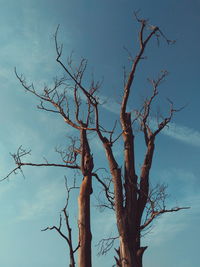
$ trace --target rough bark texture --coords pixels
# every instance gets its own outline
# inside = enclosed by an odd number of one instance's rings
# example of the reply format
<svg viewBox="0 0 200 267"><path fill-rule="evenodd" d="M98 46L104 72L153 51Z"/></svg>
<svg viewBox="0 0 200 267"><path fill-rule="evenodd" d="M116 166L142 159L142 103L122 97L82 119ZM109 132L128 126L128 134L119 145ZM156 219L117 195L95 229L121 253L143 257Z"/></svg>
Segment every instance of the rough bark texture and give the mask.
<svg viewBox="0 0 200 267"><path fill-rule="evenodd" d="M91 244L92 236L90 228L90 203L91 183L91 176L85 176L81 185L80 192L78 199L79 215L78 221L79 229L79 237L80 247L78 252L79 254L79 267L90 267L91 265Z"/></svg>
<svg viewBox="0 0 200 267"><path fill-rule="evenodd" d="M81 169L83 176L83 180L81 184L78 200L79 218L78 216L79 234L79 244L80 246L78 251L79 255L78 260L78 267L88 267L92 266L91 259L91 245L92 237L90 223L90 196L92 192L92 181L93 159L91 155L86 133L86 130L82 129L80 132L81 150Z"/></svg>

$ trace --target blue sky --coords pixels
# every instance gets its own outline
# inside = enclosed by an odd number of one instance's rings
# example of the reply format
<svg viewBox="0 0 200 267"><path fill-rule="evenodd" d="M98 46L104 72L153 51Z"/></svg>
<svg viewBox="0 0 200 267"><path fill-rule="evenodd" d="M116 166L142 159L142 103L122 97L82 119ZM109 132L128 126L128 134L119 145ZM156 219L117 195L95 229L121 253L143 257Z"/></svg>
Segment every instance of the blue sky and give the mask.
<svg viewBox="0 0 200 267"><path fill-rule="evenodd" d="M137 33L138 27L133 17L133 11L140 9L142 17L149 18L151 23L158 26L172 39L176 39L176 45L168 46L162 41L159 47L152 41L146 53L148 59L141 63L129 105L131 109L139 107L149 90L149 86L145 79L156 77L160 70L165 69L169 70L169 75L161 87L159 100L155 106L160 108L164 115L167 110L167 96L179 107L186 104L186 108L176 115L172 123L158 138L156 144L156 153L151 174L152 181L167 182L170 196L169 207L178 205L191 206L191 209L174 214L168 214L159 219L151 233L142 242L150 246L144 256L145 267L180 267L199 266L198 249L200 209L200 184L199 179L200 167L199 163L200 141L199 104L200 95L199 90L200 2L196 0L185 0L153 1L109 0L96 1L88 0L33 0L0 0L1 7L0 12L0 72L1 90L0 107L1 113L0 152L0 173L3 178L14 165L9 153L14 152L20 145L33 150L29 160L37 162L46 157L52 161L59 161L54 152L55 145L68 145L66 136L74 133L63 122L53 114L44 113L36 109L37 99L24 92L14 74L14 66L26 76L28 81L33 81L39 87L52 82L52 77L62 73L55 61L55 51L53 37L56 27L60 24L59 38L64 45L64 56L67 57L73 49L77 58L84 57L89 60L88 73L94 73L95 78L104 80L100 94L107 99L107 105L102 110L102 117L107 119L107 125L117 117L123 82L123 65L128 66L127 54L123 48L125 46L134 53L138 49ZM24 168L25 179L19 174L0 184L0 265L6 267L44 267L67 266L68 261L65 242L54 232L41 232L40 229L58 222L59 211L63 208L65 201L64 176L71 177L72 173L67 170L38 168ZM95 194L92 201L93 209L92 217L94 233L93 244L94 248L93 257L95 267L112 266L113 262L112 252L106 256L98 257L95 245L99 239L115 232L114 216L108 212L99 213L95 207ZM141 136L137 132L137 167L140 168L143 154ZM71 219L76 228L76 192L71 201ZM95 137L92 141L93 154L99 155L102 150ZM119 160L122 147L119 143L114 149ZM105 164L102 156L94 161L98 165Z"/></svg>

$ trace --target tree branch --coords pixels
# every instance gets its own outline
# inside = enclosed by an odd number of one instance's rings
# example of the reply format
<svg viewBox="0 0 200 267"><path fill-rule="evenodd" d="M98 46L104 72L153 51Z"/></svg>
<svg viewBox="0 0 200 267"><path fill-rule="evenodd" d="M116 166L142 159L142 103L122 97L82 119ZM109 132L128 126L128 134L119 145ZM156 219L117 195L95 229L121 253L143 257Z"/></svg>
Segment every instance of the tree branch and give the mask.
<svg viewBox="0 0 200 267"><path fill-rule="evenodd" d="M158 211L156 211L152 212L151 216L144 224L140 226L140 230L146 229L145 228L149 225L151 225L149 224L153 222L152 221L160 215L164 213L167 213L176 212L180 210L187 209L191 208L189 207L175 207L171 209L165 209Z"/></svg>

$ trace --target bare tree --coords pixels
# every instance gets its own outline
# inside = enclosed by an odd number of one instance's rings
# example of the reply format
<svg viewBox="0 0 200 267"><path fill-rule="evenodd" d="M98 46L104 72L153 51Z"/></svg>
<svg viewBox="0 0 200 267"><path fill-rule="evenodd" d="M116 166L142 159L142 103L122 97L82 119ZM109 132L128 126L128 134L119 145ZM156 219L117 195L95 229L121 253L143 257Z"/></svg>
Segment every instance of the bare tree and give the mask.
<svg viewBox="0 0 200 267"><path fill-rule="evenodd" d="M169 100L169 112L166 117L158 119L156 127L151 125L151 111L152 105L158 94L158 88L167 75L167 71L161 72L157 79L149 80L152 87L152 92L151 96L146 98L142 107L133 113L127 111L128 103L139 63L143 59L146 48L151 40L155 37L158 42L162 38L169 44L173 42L167 39L159 27L150 25L147 20L139 19L136 14L136 19L140 25L139 36L139 50L135 58L131 58L131 67L128 75L125 75L125 80L119 118L121 132L116 132L116 122L112 129L105 129L101 123L101 119L99 108L101 101L97 94L100 83L92 81L90 86L85 87L83 79L87 64L86 60L82 59L79 66L74 66L71 56L65 64L62 58L62 45L58 44L56 31L55 38L55 43L57 56L56 60L65 73L64 77L55 79L53 88L46 87L40 92L36 90L33 84L28 84L23 76L16 73L17 77L24 88L35 96L40 100L39 108L45 111L56 113L62 116L65 122L79 132L78 142L76 139L70 139L72 144L68 152L60 152L63 163L59 164L46 162L39 164L24 162L21 158L28 153L20 148L18 152L13 157L17 166L9 175L26 165L33 166L54 166L75 169L79 170L83 177L80 187L80 191L78 200L79 212L79 217L78 221L79 229L79 243L78 247L79 255L79 267L91 267L91 241L92 237L90 227L90 196L92 192L92 177L94 177L102 186L107 201L104 206L112 209L115 213L118 236L103 240L99 243L104 254L112 245L115 239L119 238L119 249L116 249L117 255L115 258L117 266L128 267L142 267L142 256L147 247L141 246L142 231L149 228L154 220L162 214L169 212L175 212L181 209L185 209L188 207L175 207L168 210L165 206L166 193L163 185L150 189L150 182L149 177L155 150L155 142L157 137L164 128L167 127L173 116L178 110L174 108L173 102ZM93 156L91 152L88 136L88 132L95 132L104 149L109 168L111 178L110 182L106 182L93 171ZM135 165L135 137L133 125L138 123L143 134L146 151L140 173L137 173ZM113 151L113 145L120 140L122 139L124 146L123 163L117 162L116 157ZM70 89L73 94L73 109L69 103L68 92ZM62 222L60 218L60 226L51 228L57 230L62 236L61 229ZM70 247L72 254L77 251ZM67 225L68 233L70 233L70 229ZM67 223L69 217L65 217ZM70 237L66 237L66 240L70 240Z"/></svg>
<svg viewBox="0 0 200 267"><path fill-rule="evenodd" d="M46 163L40 163L24 162L22 158L31 152L27 151L20 146L16 154L12 154L16 164L18 166L8 174L6 178L17 171L22 169L23 166L33 166L38 167L42 166L53 167L61 167L79 170L83 177L80 187L78 202L79 212L78 217L79 239L78 254L79 252L79 266L83 267L87 267L91 266L91 244L92 236L90 226L90 196L92 193L93 157L91 153L87 135L87 130L96 130L89 127L92 119L93 110L90 101L96 101L95 97L93 96L98 88L98 82L96 85L92 82L90 91L88 92L84 89L87 96L87 110L85 120L81 118L82 114L80 109L81 107L81 99L79 95L78 90L81 85L82 79L86 66L87 62L83 59L75 70L73 74L70 74L73 78L75 82L73 94L74 104L73 117L71 120L66 91L67 82L67 78L55 79L53 88L47 88L46 86L41 94L36 91L33 84L28 85L23 77L18 75L16 71L14 71L25 89L40 99L40 104L37 108L50 112L57 113L62 116L65 122L79 132L79 137L75 138L70 138L71 144L66 151L57 150L61 157L63 164L45 162ZM70 252L70 260L73 267L74 259L73 255L77 249L73 250L72 247L71 231L68 224L68 218L66 214L66 207L63 211L65 216L69 237L64 236L61 231L62 221L60 216L60 223L59 227L54 226L52 229L56 229L59 234L64 238L65 238L69 246ZM58 55L57 59L58 63L61 55L55 36L56 46L56 50ZM72 70L71 60L69 59L68 63Z"/></svg>

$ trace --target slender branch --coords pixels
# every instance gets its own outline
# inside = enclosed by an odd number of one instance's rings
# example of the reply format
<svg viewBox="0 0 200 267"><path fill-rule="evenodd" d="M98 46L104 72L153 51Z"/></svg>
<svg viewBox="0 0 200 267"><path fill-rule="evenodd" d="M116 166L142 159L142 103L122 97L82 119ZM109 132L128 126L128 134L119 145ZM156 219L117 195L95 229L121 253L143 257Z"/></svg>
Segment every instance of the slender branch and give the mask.
<svg viewBox="0 0 200 267"><path fill-rule="evenodd" d="M101 180L97 174L98 173L92 173L92 177L93 175L97 180L103 187L104 189L105 195L107 199L111 205L112 209L114 206L114 198L115 197L111 196L111 193L109 189L109 186L108 186ZM113 196L113 193L112 194Z"/></svg>
<svg viewBox="0 0 200 267"><path fill-rule="evenodd" d="M57 28L54 38L56 50L57 56L56 60L61 66L69 76L79 87L85 95L91 102L91 103L96 104L97 102L96 98L90 94L76 78L69 70L64 64L61 60L62 50L63 46L62 45L59 47L57 39L58 31L59 28Z"/></svg>
<svg viewBox="0 0 200 267"><path fill-rule="evenodd" d="M98 254L99 256L102 255L106 255L109 250L113 247L115 240L116 240L120 237L118 236L114 237L105 238L101 239L96 246L97 246L99 250Z"/></svg>
<svg viewBox="0 0 200 267"><path fill-rule="evenodd" d="M60 214L60 218L59 227L55 226L49 227L47 227L41 230L42 231L52 230L56 230L62 238L66 240L69 245L70 243L70 242L67 236L64 234L63 233L61 230L62 224L62 217Z"/></svg>
<svg viewBox="0 0 200 267"><path fill-rule="evenodd" d="M70 191L78 188L80 187L76 187L74 179L74 186L68 188L66 176L65 178L65 182L67 193L66 203L65 206L60 215L59 226L57 227L58 226L47 227L41 230L42 231L52 230L56 230L59 234L67 243L69 248L70 256L70 267L75 267L75 264L74 253L79 249L80 245L80 241L75 249L73 249L72 230L70 226L69 217L68 213L67 212L67 208L69 203ZM62 212L64 214L64 218L66 223L67 236L62 230Z"/></svg>
<svg viewBox="0 0 200 267"><path fill-rule="evenodd" d="M168 99L169 103L170 103L170 107L169 116L163 119L158 125L158 126L157 130L155 130L152 136L154 137L162 131L169 123L172 119L173 116L175 112L177 112L181 111L184 107L178 108L180 109L176 109L175 110L174 105L172 101Z"/></svg>
<svg viewBox="0 0 200 267"><path fill-rule="evenodd" d="M69 114L68 109L66 113L61 105L64 100L67 102L67 100L64 92L62 96L61 94L60 97L57 91L56 90L52 96L50 96L50 91L44 89L44 95L40 95L35 89L33 84L29 85L27 85L25 78L17 73L16 68L15 71L16 76L22 85L25 89L27 91L33 94L41 100L40 104L39 109L43 109L43 110L52 112L59 113L63 118L66 123L72 127L79 130L84 129L92 131L96 131L96 128L90 128L85 126L85 127L79 125L74 122L69 118ZM51 103L56 110L55 111L51 109L44 107L43 101L44 102ZM87 95L88 99L92 99L88 96L92 96L87 92L86 97ZM56 96L57 98L57 100L53 100L55 99ZM95 101L95 104L97 104L97 101ZM77 85L79 86L78 82Z"/></svg>
<svg viewBox="0 0 200 267"><path fill-rule="evenodd" d="M10 176L14 173L15 175L18 169L19 170L21 171L21 167L24 166L41 167L62 167L74 169L80 169L80 166L76 165L61 164L55 163L34 163L22 162L17 164L18 166L9 172L4 178L0 179L0 182L7 179Z"/></svg>
<svg viewBox="0 0 200 267"><path fill-rule="evenodd" d="M142 230L148 226L155 218L164 213L167 213L176 212L180 210L187 209L191 208L189 207L175 207L171 209L165 209L158 211L156 211L152 212L151 216L144 224L140 226L140 230Z"/></svg>
<svg viewBox="0 0 200 267"><path fill-rule="evenodd" d="M131 87L133 82L134 77L138 64L140 61L145 50L147 44L151 38L159 29L158 27L155 27L149 34L145 40L144 42L143 39L143 33L144 29L146 26L146 22L145 20L141 20L141 28L139 37L140 41L140 50L135 59L133 62L131 70L126 84L124 88L124 93L121 106L121 114L120 114L122 126L124 129L125 125L125 114L128 100L130 92Z"/></svg>
<svg viewBox="0 0 200 267"><path fill-rule="evenodd" d="M8 178L13 174L16 174L19 169L23 175L22 168L23 166L40 167L56 167L67 168L76 169L80 169L80 167L74 160L70 162L71 161L66 161L65 164L53 163L49 163L45 158L45 163L38 163L26 162L22 162L22 158L27 155L30 155L31 151L29 149L28 151L22 148L22 146L20 146L15 154L11 154L12 158L13 156L14 161L17 166L7 174L4 178L0 179L0 181L2 181Z"/></svg>

